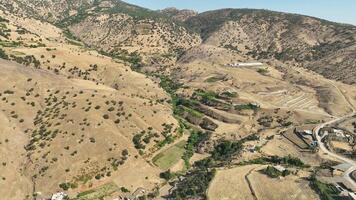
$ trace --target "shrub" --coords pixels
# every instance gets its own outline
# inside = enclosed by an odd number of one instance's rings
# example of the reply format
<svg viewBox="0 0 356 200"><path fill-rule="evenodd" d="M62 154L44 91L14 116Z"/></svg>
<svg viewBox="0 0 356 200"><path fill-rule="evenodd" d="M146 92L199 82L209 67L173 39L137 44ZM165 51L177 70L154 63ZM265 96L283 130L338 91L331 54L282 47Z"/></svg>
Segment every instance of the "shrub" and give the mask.
<svg viewBox="0 0 356 200"><path fill-rule="evenodd" d="M0 58L5 59L9 59L8 55L6 54L4 50L0 48Z"/></svg>
<svg viewBox="0 0 356 200"><path fill-rule="evenodd" d="M90 138L89 139L91 143L95 143L96 142L95 138L92 137Z"/></svg>
<svg viewBox="0 0 356 200"><path fill-rule="evenodd" d="M235 142L227 141L223 141L215 147L214 151L212 153L212 157L216 160L227 160L231 158L233 156L237 154L242 150L243 146L241 142Z"/></svg>
<svg viewBox="0 0 356 200"><path fill-rule="evenodd" d="M123 187L121 187L120 190L124 193L129 193L130 192L127 188Z"/></svg>
<svg viewBox="0 0 356 200"><path fill-rule="evenodd" d="M125 156L126 157L129 153L127 149L124 149L122 152L122 156Z"/></svg>
<svg viewBox="0 0 356 200"><path fill-rule="evenodd" d="M172 174L170 170L160 173L160 178L165 179L167 181L173 178L174 176L173 172Z"/></svg>

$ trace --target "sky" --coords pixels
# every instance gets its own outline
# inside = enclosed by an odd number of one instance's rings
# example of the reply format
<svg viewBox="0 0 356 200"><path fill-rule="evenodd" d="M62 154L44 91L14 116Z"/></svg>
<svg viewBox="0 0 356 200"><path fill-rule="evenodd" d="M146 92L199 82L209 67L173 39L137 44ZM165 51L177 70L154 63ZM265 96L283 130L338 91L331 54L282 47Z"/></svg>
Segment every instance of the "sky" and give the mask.
<svg viewBox="0 0 356 200"><path fill-rule="evenodd" d="M181 9L192 9L201 12L223 8L255 8L301 14L312 16L336 22L345 23L356 25L356 0L123 0L126 2L154 10L163 9L169 7L175 7Z"/></svg>

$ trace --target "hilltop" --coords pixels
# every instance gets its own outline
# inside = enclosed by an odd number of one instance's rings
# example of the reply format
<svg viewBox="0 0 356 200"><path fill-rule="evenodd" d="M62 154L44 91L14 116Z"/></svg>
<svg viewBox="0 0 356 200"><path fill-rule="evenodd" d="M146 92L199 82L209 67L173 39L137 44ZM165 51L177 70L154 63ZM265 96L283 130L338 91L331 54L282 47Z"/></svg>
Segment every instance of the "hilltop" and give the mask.
<svg viewBox="0 0 356 200"><path fill-rule="evenodd" d="M330 79L338 80L350 84L355 84L354 56L356 51L355 42L355 26L330 22L325 20L307 16L283 13L265 10L243 9L226 9L197 13L193 11L170 8L160 11L154 11L117 0L102 0L98 1L85 0L81 1L39 1L35 3L23 1L15 1L11 4L4 4L10 12L22 15L28 15L54 24L64 29L73 37L84 42L88 46L102 50L113 56L123 57L129 59L139 54L144 63L155 63L159 66L174 64L184 51L200 44L209 44L234 50L253 59L264 60L277 60L281 62L306 68L316 72Z"/></svg>
<svg viewBox="0 0 356 200"><path fill-rule="evenodd" d="M242 9L225 9L202 13L193 17L189 18L186 22L189 26L199 32L205 44L210 44L231 49L259 60L266 60L275 59L284 63L300 66L311 70L323 75L327 78L339 80L351 84L355 84L355 56L356 46L355 39L356 27L352 25L340 24L312 17L264 10Z"/></svg>

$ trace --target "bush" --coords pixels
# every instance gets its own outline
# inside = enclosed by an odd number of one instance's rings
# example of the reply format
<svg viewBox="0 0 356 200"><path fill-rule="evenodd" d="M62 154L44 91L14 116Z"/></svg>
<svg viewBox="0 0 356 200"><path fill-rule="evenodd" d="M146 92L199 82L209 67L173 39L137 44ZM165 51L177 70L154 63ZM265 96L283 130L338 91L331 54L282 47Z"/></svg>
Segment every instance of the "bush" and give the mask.
<svg viewBox="0 0 356 200"><path fill-rule="evenodd" d="M317 180L314 174L309 178L310 183L309 186L319 194L321 200L333 200L338 198L340 192L332 185L326 184L321 182Z"/></svg>
<svg viewBox="0 0 356 200"><path fill-rule="evenodd" d="M173 172L172 174L170 170L160 173L160 178L165 179L167 181L173 178L174 176Z"/></svg>
<svg viewBox="0 0 356 200"><path fill-rule="evenodd" d="M122 152L122 156L126 157L126 155L127 157L129 153L127 149L124 149Z"/></svg>
<svg viewBox="0 0 356 200"><path fill-rule="evenodd" d="M276 178L282 175L283 174L272 166L268 166L264 171L265 174L272 178Z"/></svg>
<svg viewBox="0 0 356 200"><path fill-rule="evenodd" d="M89 139L91 143L95 143L96 142L95 138L92 137L90 138Z"/></svg>
<svg viewBox="0 0 356 200"><path fill-rule="evenodd" d="M5 59L9 59L8 55L6 54L4 50L0 48L0 58Z"/></svg>
<svg viewBox="0 0 356 200"><path fill-rule="evenodd" d="M132 140L134 144L136 149L144 149L145 147L145 146L141 144L141 139L143 135L141 132L140 134L136 134L133 138L133 140Z"/></svg>
<svg viewBox="0 0 356 200"><path fill-rule="evenodd" d="M122 187L120 188L121 192L125 193L129 193L131 191L127 189L128 188Z"/></svg>
<svg viewBox="0 0 356 200"><path fill-rule="evenodd" d="M64 190L66 191L71 188L71 183L66 183L68 182L59 184L59 187Z"/></svg>
<svg viewBox="0 0 356 200"><path fill-rule="evenodd" d="M228 160L233 156L237 154L242 150L243 146L241 142L239 141L240 142L223 141L215 147L213 152L212 153L212 158L214 158L216 160Z"/></svg>
<svg viewBox="0 0 356 200"><path fill-rule="evenodd" d="M99 178L100 180L102 176L99 174L98 173L95 177L95 179L99 180Z"/></svg>

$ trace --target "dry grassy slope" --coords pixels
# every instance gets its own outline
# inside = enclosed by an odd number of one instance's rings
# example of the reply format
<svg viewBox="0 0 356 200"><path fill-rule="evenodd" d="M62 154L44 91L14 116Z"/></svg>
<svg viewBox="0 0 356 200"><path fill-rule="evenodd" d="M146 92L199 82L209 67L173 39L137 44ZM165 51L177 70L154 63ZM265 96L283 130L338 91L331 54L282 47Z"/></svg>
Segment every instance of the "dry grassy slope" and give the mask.
<svg viewBox="0 0 356 200"><path fill-rule="evenodd" d="M305 16L261 10L237 9L227 9L223 10L211 11L196 15L187 13L189 17L184 23L200 33L206 43L233 49L243 55L247 54L257 59L276 59L288 63L296 64L319 73L328 78L339 80L349 84L355 83L355 35L356 30L354 26L334 23L319 19ZM185 50L200 43L198 36L189 32L183 27L172 22L173 18L183 13L172 9L160 12L156 12L119 1L107 0L93 1L89 0L77 1L57 1L16 1L12 3L4 2L8 9L21 15L24 13L53 22L60 26L69 27L76 37L81 38L86 44L124 55L126 51L132 52L137 50L144 58L146 64L156 63L170 65L174 63L175 57ZM168 59L158 58L162 55ZM147 58L144 54L148 54Z"/></svg>
<svg viewBox="0 0 356 200"><path fill-rule="evenodd" d="M257 59L269 59L274 58L287 63L301 64L305 68L310 69L325 76L325 77L343 81L350 84L355 83L355 57L356 45L355 40L356 30L355 26L334 23L323 20L305 16L261 10L233 9L228 9L224 10L210 11L188 19L187 24L199 31L206 43L221 46L230 45L225 47L239 51L243 54L248 54Z"/></svg>
<svg viewBox="0 0 356 200"><path fill-rule="evenodd" d="M7 36L0 36L2 48L10 58L26 64L28 68L4 62L4 69L0 75L5 76L3 92L5 99L0 101L2 110L0 123L6 125L0 137L3 145L0 150L7 152L12 156L5 157L7 164L2 166L4 173L3 188L7 196L16 195L20 199L31 192L32 188L30 177L35 176L36 190L48 194L58 189L58 184L66 181L79 184L77 191L85 190L92 183L96 186L102 183L112 181L133 191L138 187L152 188L154 184L159 182L157 168L151 166L139 155L132 142L133 136L142 130L146 131L144 136L153 135L144 152L148 154L153 152L155 143L162 141L164 132L171 123L170 134L176 135L177 122L171 115L171 107L165 102L169 97L154 82L143 75L133 72L124 62L118 62L87 49L84 45L64 37L63 31L50 24L31 19L18 18L19 14L0 13L0 16L9 20L0 22L2 29L6 29ZM180 26L172 26L162 21L135 15L141 12L140 8L130 6L129 13L126 7L116 7L116 13L106 13L113 7L112 1L102 1L96 9L86 8L86 14L73 12L73 17L65 16L55 22L60 22L68 28L85 43L107 51L123 53L137 51L142 55L161 57L162 54L171 54L178 48L188 49L176 65L171 68L172 76L187 86L180 91L183 95L192 94L195 89L211 90L219 92L228 91L237 92L237 96L228 100L237 105L257 102L263 107L255 113L249 110L227 112L210 107L208 118L219 125L211 139L218 140L222 138L235 140L253 133L257 133L266 126L256 120L273 120L268 128L277 132L289 122L297 125L329 119L329 115L342 115L350 111L348 103L341 93L349 94L346 98L354 98L354 87L337 83L318 76L307 71L299 71L292 67L277 70L274 63L264 66L268 73L258 73L259 67L232 69L225 64L236 61L254 61L246 52L256 48L260 41L251 37L251 33L264 30L264 36L269 39L278 34L284 34L278 27L283 27L284 21L278 26L265 25L264 18L258 29L239 22L222 22L223 27L218 26L206 37L205 44L197 46L200 42L196 35L192 35ZM15 136L7 134L12 127L20 134ZM283 50L285 41L279 39L277 45ZM93 180L95 175L106 176L99 181ZM8 182L15 179L20 180L14 187ZM129 156L121 155L124 149L129 150ZM15 144L19 151L10 151ZM149 134L151 128L159 135ZM146 10L150 17L157 16ZM306 45L294 44L303 49ZM307 40L311 45L314 40L309 38ZM58 5L47 6L50 10ZM16 173L8 167L17 168ZM341 86L341 92L334 85ZM88 176L92 180L85 183ZM271 34L267 30L272 27ZM38 15L43 16L42 10ZM249 21L247 17L241 19ZM153 31L149 27L156 27ZM45 9L40 6L38 10Z"/></svg>
<svg viewBox="0 0 356 200"><path fill-rule="evenodd" d="M87 45L115 54L125 55L136 51L140 53L146 63L157 62L167 64L156 57L162 56L171 61L175 60L176 55L200 42L199 36L190 32L168 15L167 14L153 11L119 1L109 0L94 1L90 0L76 1L69 1L57 0L55 1L38 1L34 2L30 1L25 2L21 1L15 1L4 5L8 11L22 15L24 14L51 22L62 28L68 28L73 35L81 40Z"/></svg>
<svg viewBox="0 0 356 200"><path fill-rule="evenodd" d="M187 49L200 41L196 35L191 35L182 27L177 25L164 23L145 19L138 21L127 15L118 13L117 14L98 13L88 17L76 24L69 27L71 32L82 41L89 45L108 51L119 52L123 50L126 50L131 53L136 51L142 54L157 54L162 55L173 54L179 50L177 49Z"/></svg>
<svg viewBox="0 0 356 200"><path fill-rule="evenodd" d="M32 195L32 188L31 177L37 175L35 180L36 185L35 190L47 195L59 189L57 184L65 182L77 183L80 190L84 190L91 183L95 185L105 182L114 181L120 186L124 186L134 191L137 187L153 188L154 184L159 182L158 177L159 170L151 166L139 155L132 141L134 135L144 130L146 136L151 132L156 134L146 146L145 153L155 152L154 144L163 140L162 132L167 129L167 125L173 124L168 134L176 135L177 122L172 116L170 105L164 102L169 98L156 83L142 75L132 71L128 66L77 45L69 44L68 40L62 36L62 31L49 24L32 19L23 19L9 14L1 13L0 16L10 21L1 22L8 32L7 37L1 36L2 48L10 59L25 63L27 67L1 60L1 76L6 78L1 79L1 124L3 124L1 132L1 151L5 153L1 160L2 176L0 193L15 199L23 199L27 195ZM100 181L96 181L93 177L100 174L105 176ZM123 149L128 149L129 156L122 156ZM33 56L30 61L22 60L27 56ZM25 33L19 33L18 30L26 30ZM132 171L132 167L140 170ZM12 180L18 180L14 185ZM34 63L39 64L36 68ZM86 182L87 177L91 180Z"/></svg>
<svg viewBox="0 0 356 200"><path fill-rule="evenodd" d="M237 61L245 62L256 61L246 56L241 56L239 52L210 44L204 44L193 48L186 52L180 59L177 65L173 70L172 75L194 89L199 88L208 91L215 91L219 92L228 91L234 91L238 93L240 103L247 102L257 102L265 108L273 108L278 107L293 110L302 110L320 114L342 115L351 111L350 105L347 101L353 99L354 95L348 92L353 91L356 87L344 84L340 84L335 81L330 81L309 71L298 68L285 66L280 70L281 63L273 63L260 67L245 67L233 68L225 65ZM267 69L265 73L258 73L258 69ZM334 86L343 87L342 93ZM347 95L347 100L343 96Z"/></svg>
<svg viewBox="0 0 356 200"><path fill-rule="evenodd" d="M74 1L60 0L55 0L51 1L43 0L36 1L26 0L12 0L14 1L1 0L1 5L6 8L13 13L17 13L21 15L26 16L34 17L40 19L45 19L52 22L55 22L64 18L72 15L76 13L79 8L83 7L87 7L91 6L94 2L94 0L78 0Z"/></svg>

